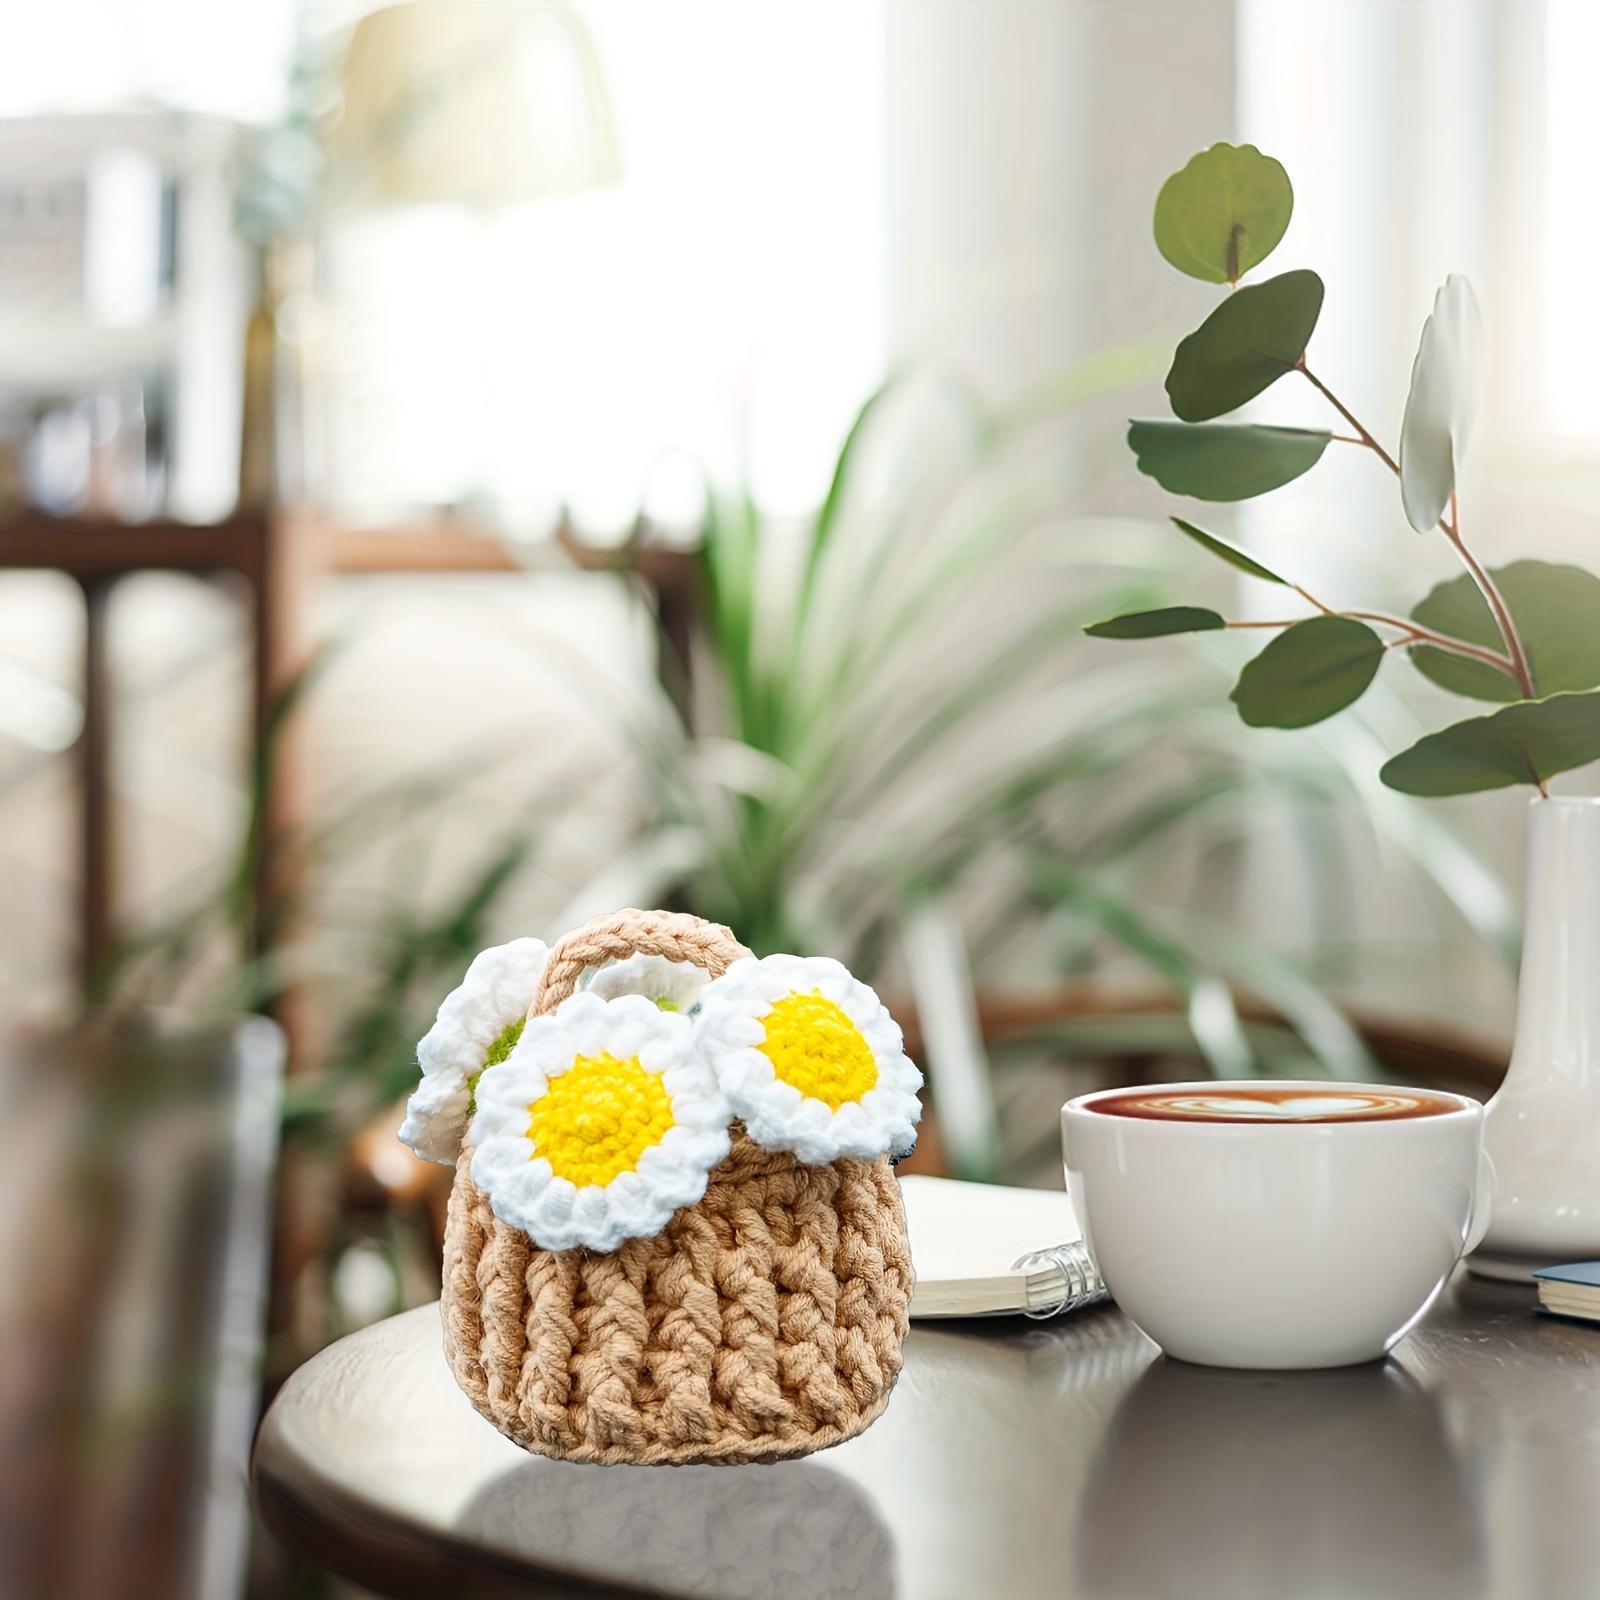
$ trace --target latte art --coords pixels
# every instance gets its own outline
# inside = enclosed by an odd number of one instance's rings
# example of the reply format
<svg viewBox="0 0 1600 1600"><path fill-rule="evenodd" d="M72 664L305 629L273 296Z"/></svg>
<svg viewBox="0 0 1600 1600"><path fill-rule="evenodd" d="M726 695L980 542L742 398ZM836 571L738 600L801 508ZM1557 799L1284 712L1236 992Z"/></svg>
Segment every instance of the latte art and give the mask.
<svg viewBox="0 0 1600 1600"><path fill-rule="evenodd" d="M1249 1090L1158 1092L1146 1090L1111 1095L1090 1102L1087 1108L1103 1114L1154 1120L1276 1124L1289 1123L1370 1122L1442 1115L1460 1109L1455 1101L1420 1091L1377 1089L1347 1090L1285 1089L1266 1084Z"/></svg>

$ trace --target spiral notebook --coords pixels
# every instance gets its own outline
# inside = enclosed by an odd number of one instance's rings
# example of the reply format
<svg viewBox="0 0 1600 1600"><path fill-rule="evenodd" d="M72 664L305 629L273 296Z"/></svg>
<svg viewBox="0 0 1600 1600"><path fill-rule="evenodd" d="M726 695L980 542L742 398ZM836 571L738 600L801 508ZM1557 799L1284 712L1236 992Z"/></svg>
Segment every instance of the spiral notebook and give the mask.
<svg viewBox="0 0 1600 1600"><path fill-rule="evenodd" d="M1087 1253L1069 1198L1062 1192L988 1185L922 1176L900 1179L915 1274L909 1315L917 1319L1018 1314L1040 1318L1106 1300L1107 1292Z"/></svg>

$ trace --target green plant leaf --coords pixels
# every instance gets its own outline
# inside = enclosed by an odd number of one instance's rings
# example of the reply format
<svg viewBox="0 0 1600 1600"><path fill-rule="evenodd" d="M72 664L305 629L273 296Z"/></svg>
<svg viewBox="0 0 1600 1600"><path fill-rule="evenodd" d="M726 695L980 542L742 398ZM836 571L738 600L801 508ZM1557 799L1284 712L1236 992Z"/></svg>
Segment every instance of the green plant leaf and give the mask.
<svg viewBox="0 0 1600 1600"><path fill-rule="evenodd" d="M1404 511L1413 529L1427 533L1440 521L1456 483L1456 477L1474 422L1482 337L1480 313L1468 279L1452 273L1436 295L1433 312L1425 322L1414 365L1402 426L1398 460Z"/></svg>
<svg viewBox="0 0 1600 1600"><path fill-rule="evenodd" d="M808 600L814 588L818 570L839 521L850 470L860 449L865 432L871 420L893 391L897 379L892 373L863 402L852 421L836 459L828 490L811 528L809 548L806 555L801 600Z"/></svg>
<svg viewBox="0 0 1600 1600"><path fill-rule="evenodd" d="M1350 618L1320 615L1290 626L1245 666L1231 696L1243 721L1252 726L1296 728L1319 722L1357 701L1373 680L1384 653L1383 642L1371 628Z"/></svg>
<svg viewBox="0 0 1600 1600"><path fill-rule="evenodd" d="M1086 626L1083 632L1094 637L1117 639L1141 639L1173 634L1224 629L1226 624L1222 616L1210 609L1188 606L1176 606L1120 615Z"/></svg>
<svg viewBox="0 0 1600 1600"><path fill-rule="evenodd" d="M1558 694L1542 700L1518 702L1488 716L1463 721L1427 736L1386 763L1380 771L1381 780L1392 789L1417 796L1442 796L1482 791L1522 783L1534 783L1600 758L1600 692Z"/></svg>
<svg viewBox="0 0 1600 1600"><path fill-rule="evenodd" d="M1128 442L1137 457L1140 471L1156 479L1169 492L1208 501L1237 501L1260 495L1293 481L1316 465L1332 435L1328 432L1243 424L1198 424L1135 420L1130 423Z"/></svg>
<svg viewBox="0 0 1600 1600"><path fill-rule="evenodd" d="M1218 143L1192 157L1184 168L1167 179L1159 193L1154 212L1154 236L1162 255L1182 272L1208 282L1233 283L1274 250L1287 228L1293 209L1293 190L1283 165L1250 145Z"/></svg>
<svg viewBox="0 0 1600 1600"><path fill-rule="evenodd" d="M1288 586L1287 581L1263 566L1242 551L1181 518L1173 517L1172 521L1184 534L1221 559L1248 575L1273 583Z"/></svg>
<svg viewBox="0 0 1600 1600"><path fill-rule="evenodd" d="M1302 356L1320 314L1325 287L1315 272L1299 269L1233 292L1198 328L1179 343L1165 385L1176 416L1187 422L1203 422L1237 409L1294 368Z"/></svg>
<svg viewBox="0 0 1600 1600"><path fill-rule="evenodd" d="M1537 697L1600 686L1600 578L1579 567L1524 560L1491 571L1528 654ZM1418 624L1458 639L1504 652L1504 644L1487 604L1470 576L1465 573L1435 587L1410 613ZM1415 666L1429 679L1452 692L1487 701L1512 702L1522 698L1515 679L1492 666L1428 646L1415 646L1408 651Z"/></svg>

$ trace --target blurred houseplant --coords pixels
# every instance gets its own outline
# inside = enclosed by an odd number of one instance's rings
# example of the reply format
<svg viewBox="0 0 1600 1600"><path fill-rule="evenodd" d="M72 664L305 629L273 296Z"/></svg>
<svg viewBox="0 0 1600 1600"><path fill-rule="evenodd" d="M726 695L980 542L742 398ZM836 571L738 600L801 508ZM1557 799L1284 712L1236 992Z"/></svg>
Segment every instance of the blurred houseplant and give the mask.
<svg viewBox="0 0 1600 1600"><path fill-rule="evenodd" d="M1361 700L1389 652L1401 648L1421 674L1450 693L1502 706L1429 734L1382 764L1381 782L1409 796L1447 796L1531 784L1529 939L1511 1069L1490 1110L1485 1143L1501 1175L1494 1222L1477 1264L1500 1275L1525 1275L1530 1264L1600 1254L1600 1167L1589 1136L1600 1107L1600 800L1549 795L1547 779L1600 759L1600 578L1581 568L1525 559L1491 570L1468 548L1456 480L1474 423L1481 337L1479 312L1468 281L1453 274L1439 291L1416 353L1397 452L1391 454L1308 364L1308 347L1324 299L1321 279L1303 268L1241 288L1240 279L1269 255L1288 227L1294 197L1283 166L1250 146L1216 145L1197 155L1164 185L1155 204L1155 239L1167 261L1191 276L1228 285L1229 297L1177 348L1165 385L1178 421L1134 421L1127 436L1142 469L1170 491L1206 501L1240 501L1287 484L1312 469L1334 442L1362 449L1396 477L1405 518L1419 534L1440 530L1465 572L1437 586L1403 618L1369 610L1337 610L1244 552L1180 517L1172 520L1189 538L1252 579L1292 590L1316 612L1307 618L1229 623L1208 607L1178 606L1121 614L1084 630L1099 637L1132 638L1236 628L1271 628L1277 635L1241 672L1231 696L1243 721L1255 727L1300 728L1321 722ZM1351 433L1218 421L1292 373L1304 378L1324 396Z"/></svg>
<svg viewBox="0 0 1600 1600"><path fill-rule="evenodd" d="M1242 934L1230 899L1240 841L1274 817L1304 824L1308 889L1348 871L1340 828L1354 817L1400 844L1489 941L1506 939L1505 905L1464 849L1414 827L1405 802L1375 804L1347 751L1310 763L1240 749L1228 719L1216 713L1208 666L1187 655L1142 662L1098 660L1072 637L1111 600L1160 595L1169 579L1146 525L1088 514L1102 485L1062 481L1063 437L1092 402L1141 373L1147 351L1106 356L1012 407L989 406L948 369L897 378L867 404L844 445L823 507L798 529L763 517L748 499L713 502L698 555L699 602L688 694L661 697L630 726L651 803L634 850L572 908L573 917L619 901L676 902L733 925L757 948L829 949L867 972L904 957L952 1164L973 1176L999 1171L1003 1141L973 987L1050 983L1061 968L1091 970L1109 942L1183 997L1195 1043L1216 1069L1257 1070L1231 991L1244 988L1293 1021L1313 1069L1354 1076L1374 1069L1354 1029L1297 965Z"/></svg>
<svg viewBox="0 0 1600 1600"><path fill-rule="evenodd" d="M537 794L499 831L479 842L447 893L429 892L430 861L442 838L444 813L463 799L463 765L478 779L496 775L495 750L459 747L414 771L381 773L359 791L341 796L303 826L266 831L265 819L284 730L318 691L329 651L278 700L251 761L246 825L213 890L118 940L83 1028L91 1038L138 1040L153 1015L205 1032L242 1014L298 1006L301 1035L315 1051L286 1085L277 1249L275 1339L268 1366L281 1374L367 1312L345 1304L330 1278L352 1246L366 1259L360 1303L377 1316L427 1298L436 1227L427 1210L428 1194L409 1171L384 1170L390 1186L348 1157L350 1139L402 1093L412 1073L415 1041L430 1023L438 995L492 937L503 899L537 861L542 815ZM294 860L294 872L260 874L256 860L264 847Z"/></svg>

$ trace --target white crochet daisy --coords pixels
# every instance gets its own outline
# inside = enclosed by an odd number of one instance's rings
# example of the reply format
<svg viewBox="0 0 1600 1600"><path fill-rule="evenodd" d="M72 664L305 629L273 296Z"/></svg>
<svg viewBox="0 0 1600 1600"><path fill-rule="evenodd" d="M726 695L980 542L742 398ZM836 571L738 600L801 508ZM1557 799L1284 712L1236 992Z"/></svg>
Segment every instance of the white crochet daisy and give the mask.
<svg viewBox="0 0 1600 1600"><path fill-rule="evenodd" d="M676 961L657 955L637 954L590 970L579 980L579 990L610 1000L626 995L643 995L665 1011L688 1012L695 1003L701 990L709 979L709 973L690 962Z"/></svg>
<svg viewBox="0 0 1600 1600"><path fill-rule="evenodd" d="M750 1137L765 1148L792 1151L804 1162L821 1165L845 1154L865 1158L904 1153L914 1145L922 1075L904 1053L901 1032L874 992L831 958L780 955L740 960L704 988L693 1024L698 1048L713 1064L735 1115L743 1119Z"/></svg>
<svg viewBox="0 0 1600 1600"><path fill-rule="evenodd" d="M474 1089L484 1068L505 1059L516 1043L548 960L548 948L541 940L525 937L482 951L471 964L462 982L440 1005L436 1022L419 1044L417 1053L423 1081L410 1097L399 1137L421 1157L446 1164L455 1163L472 1109Z"/></svg>
<svg viewBox="0 0 1600 1600"><path fill-rule="evenodd" d="M528 1233L541 1248L613 1250L626 1239L657 1234L677 1209L701 1199L711 1170L730 1150L729 1107L709 1064L695 1052L688 1019L660 1009L648 998L634 994L607 1001L589 992L566 999L554 1014L531 1019L508 1059L485 1072L478 1087L471 1174L501 1220Z"/></svg>

